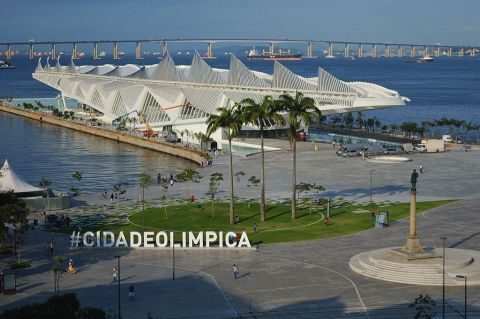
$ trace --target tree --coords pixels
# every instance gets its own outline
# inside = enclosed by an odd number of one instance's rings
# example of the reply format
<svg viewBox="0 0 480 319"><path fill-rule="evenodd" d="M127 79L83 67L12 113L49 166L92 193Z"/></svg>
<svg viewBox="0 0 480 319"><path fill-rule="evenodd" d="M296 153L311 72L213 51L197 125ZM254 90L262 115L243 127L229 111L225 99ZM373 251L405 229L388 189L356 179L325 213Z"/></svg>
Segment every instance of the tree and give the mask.
<svg viewBox="0 0 480 319"><path fill-rule="evenodd" d="M452 119L450 120L452 124L456 129L455 138L457 140L459 139L460 131L461 127L465 124L465 121L461 120Z"/></svg>
<svg viewBox="0 0 480 319"><path fill-rule="evenodd" d="M223 129L229 144L229 165L230 211L229 210L230 218L230 224L234 224L234 200L233 177L233 166L232 141L233 138L237 137L244 122L244 117L237 103L236 105L230 108L223 107L218 109L218 114L213 114L208 117L206 122L207 124L207 136L209 136L219 129Z"/></svg>
<svg viewBox="0 0 480 319"><path fill-rule="evenodd" d="M27 224L27 216L29 211L26 205L25 201L17 197L13 191L6 192L0 192L0 225L3 225L0 228L0 246L7 241L7 233L4 224L13 224L15 228L15 233L17 228L23 229L23 225Z"/></svg>
<svg viewBox="0 0 480 319"><path fill-rule="evenodd" d="M357 118L355 119L355 123L359 129L362 129L364 124L364 121L363 116L361 112L357 112Z"/></svg>
<svg viewBox="0 0 480 319"><path fill-rule="evenodd" d="M476 126L470 121L470 122L466 123L468 122L463 123L463 128L465 129L466 135L468 140L470 141L469 131L470 133L470 131L474 131L476 130Z"/></svg>
<svg viewBox="0 0 480 319"><path fill-rule="evenodd" d="M113 316L108 317L104 310L99 308L87 307L80 307L80 304L74 293L67 293L60 296L56 295L51 297L46 301L42 303L27 304L19 307L8 309L0 315L0 319L9 319L13 318L18 319L29 319L33 318L38 319L102 319L113 318Z"/></svg>
<svg viewBox="0 0 480 319"><path fill-rule="evenodd" d="M73 178L77 180L80 184L79 192L77 193L81 194L82 192L82 172L80 171L75 171L72 175Z"/></svg>
<svg viewBox="0 0 480 319"><path fill-rule="evenodd" d="M427 293L424 297L420 294L409 307L414 308L416 313L414 318L417 319L423 318L428 319L435 318L436 314L437 313L433 312L433 309L436 305L436 303Z"/></svg>
<svg viewBox="0 0 480 319"><path fill-rule="evenodd" d="M313 191L318 192L325 191L325 188L322 186L315 183L307 183L301 182L301 183L297 185L298 197L298 201L300 198L301 193L305 192L309 192Z"/></svg>
<svg viewBox="0 0 480 319"><path fill-rule="evenodd" d="M53 263L52 270L54 274L54 290L56 293L58 297L60 293L60 281L64 274L66 273L65 258L64 256L57 256L53 258Z"/></svg>
<svg viewBox="0 0 480 319"><path fill-rule="evenodd" d="M304 95L297 91L294 97L288 94L282 94L280 97L280 103L283 110L287 112L288 116L288 139L293 151L292 172L292 214L292 219L296 219L296 143L297 131L300 127L302 123L307 127L310 125L312 117L318 119L321 117L321 112L315 105L315 101L311 98L302 96Z"/></svg>
<svg viewBox="0 0 480 319"><path fill-rule="evenodd" d="M146 172L142 172L139 177L139 181L140 185L142 188L142 230L146 229L145 228L145 217L144 213L145 199L145 189L152 183L152 179L150 175Z"/></svg>
<svg viewBox="0 0 480 319"><path fill-rule="evenodd" d="M234 174L234 175L236 179L237 182L240 182L241 181L241 177L242 177L246 174L242 171L239 171Z"/></svg>
<svg viewBox="0 0 480 319"><path fill-rule="evenodd" d="M264 139L264 131L266 127L272 127L272 122L278 125L285 125L285 118L280 113L281 109L279 103L274 100L271 96L265 96L261 103L257 103L252 99L245 99L241 101L242 111L245 117L245 122L256 126L260 132L261 151L260 162L261 177L260 200L260 220L265 222L265 162Z"/></svg>
<svg viewBox="0 0 480 319"><path fill-rule="evenodd" d="M44 176L43 175L40 179L39 184L40 187L44 189L47 199L47 204L49 212L50 210L50 204L48 187L52 184L52 182L48 177Z"/></svg>
<svg viewBox="0 0 480 319"><path fill-rule="evenodd" d="M187 195L186 199L190 198L191 194L191 182L195 183L199 183L202 177L196 170L191 168L187 168L181 172L176 175L176 179L181 182L185 182L186 184Z"/></svg>
<svg viewBox="0 0 480 319"><path fill-rule="evenodd" d="M421 122L421 126L424 130L424 132L426 132L430 129L432 133L432 138L433 136L433 130L431 130L433 128L433 123L429 121L423 121ZM423 134L421 137L423 138Z"/></svg>
<svg viewBox="0 0 480 319"><path fill-rule="evenodd" d="M350 131L352 127L354 122L354 118L352 113L350 112L349 112L344 115L344 122L347 128L349 128Z"/></svg>
<svg viewBox="0 0 480 319"><path fill-rule="evenodd" d="M215 215L214 212L214 205L215 195L221 182L221 181L225 180L223 178L223 174L219 172L215 172L210 175L209 190L211 196L212 214L213 219Z"/></svg>

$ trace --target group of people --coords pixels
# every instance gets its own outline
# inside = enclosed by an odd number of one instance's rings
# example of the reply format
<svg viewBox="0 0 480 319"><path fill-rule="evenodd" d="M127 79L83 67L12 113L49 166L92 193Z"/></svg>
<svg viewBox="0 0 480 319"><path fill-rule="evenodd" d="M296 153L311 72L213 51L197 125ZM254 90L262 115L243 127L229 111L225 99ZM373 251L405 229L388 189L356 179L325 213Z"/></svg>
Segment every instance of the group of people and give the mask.
<svg viewBox="0 0 480 319"><path fill-rule="evenodd" d="M130 284L128 288L128 292L129 300L131 301L135 300L135 288L133 284ZM113 282L117 282L115 281L120 280L119 275L118 267L114 266L112 268L112 276Z"/></svg>
<svg viewBox="0 0 480 319"><path fill-rule="evenodd" d="M157 184L170 184L170 186L173 186L175 180L174 179L173 174L170 174L170 176L164 175L166 176L162 176L161 173L158 173L157 176Z"/></svg>
<svg viewBox="0 0 480 319"><path fill-rule="evenodd" d="M106 187L102 193L102 198L104 199L108 199L106 198L110 197L111 201L112 203L114 199L117 200L118 198L118 193L116 192L112 192L108 197L108 189L107 191Z"/></svg>
<svg viewBox="0 0 480 319"><path fill-rule="evenodd" d="M208 161L207 159L207 163L205 163L202 161L200 165L200 168L208 167L212 167L213 166L213 162L210 158Z"/></svg>

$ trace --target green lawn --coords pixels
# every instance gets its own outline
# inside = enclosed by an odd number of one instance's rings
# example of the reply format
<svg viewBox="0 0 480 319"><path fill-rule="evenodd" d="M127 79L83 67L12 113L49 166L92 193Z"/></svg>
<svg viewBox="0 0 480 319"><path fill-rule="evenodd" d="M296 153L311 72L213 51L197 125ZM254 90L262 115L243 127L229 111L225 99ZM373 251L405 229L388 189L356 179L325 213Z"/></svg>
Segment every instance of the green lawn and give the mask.
<svg viewBox="0 0 480 319"><path fill-rule="evenodd" d="M370 228L370 219L369 206L345 202L333 203L330 213L329 225L325 225L322 220L325 208L314 206L311 211L308 205L298 209L296 219L291 221L290 208L289 204L267 204L267 222L259 222L259 205L253 202L249 208L248 203L236 203L236 215L240 216L240 221L234 225L229 225L229 203L216 203L214 207L215 217L213 215L210 203L197 203L172 206L165 208L147 208L144 214L146 229L155 230L171 230L173 210L175 209L175 230L179 232L184 231L204 231L208 230L221 231L246 231L252 244L288 242L332 237L351 234ZM377 204L384 207L374 207L377 213L379 209L389 211L390 222L409 216L409 203ZM138 211L129 216L129 221L134 224L109 227L103 226L99 228L127 232L133 230L141 231L143 223L142 212ZM419 202L416 207L418 213L456 201L454 200ZM257 223L257 232L253 232L253 223Z"/></svg>

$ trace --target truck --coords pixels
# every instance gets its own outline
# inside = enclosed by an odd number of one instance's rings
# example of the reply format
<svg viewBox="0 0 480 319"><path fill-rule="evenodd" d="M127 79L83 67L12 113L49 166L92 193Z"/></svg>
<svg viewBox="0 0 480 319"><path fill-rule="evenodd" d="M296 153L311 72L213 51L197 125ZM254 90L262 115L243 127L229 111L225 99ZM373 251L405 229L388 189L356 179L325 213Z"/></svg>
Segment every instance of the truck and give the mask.
<svg viewBox="0 0 480 319"><path fill-rule="evenodd" d="M414 150L414 145L411 143L407 143L403 144L403 149L405 153L412 153Z"/></svg>
<svg viewBox="0 0 480 319"><path fill-rule="evenodd" d="M427 140L422 140L422 143L417 145L416 149L421 152L435 153L444 152L445 150L445 143L443 140L437 139L425 139Z"/></svg>

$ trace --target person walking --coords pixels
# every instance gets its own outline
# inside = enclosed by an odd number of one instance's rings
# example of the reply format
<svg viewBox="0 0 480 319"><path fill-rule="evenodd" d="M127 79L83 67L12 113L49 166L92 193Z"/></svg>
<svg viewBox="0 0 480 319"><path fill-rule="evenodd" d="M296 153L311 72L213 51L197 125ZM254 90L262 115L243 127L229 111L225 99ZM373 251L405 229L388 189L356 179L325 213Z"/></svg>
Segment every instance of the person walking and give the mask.
<svg viewBox="0 0 480 319"><path fill-rule="evenodd" d="M131 301L135 300L135 296L134 291L135 290L133 285L130 285L128 289L129 293L129 300Z"/></svg>
<svg viewBox="0 0 480 319"><path fill-rule="evenodd" d="M253 225L253 231L256 232L257 230L257 225L255 222Z"/></svg>
<svg viewBox="0 0 480 319"><path fill-rule="evenodd" d="M112 277L113 281L116 281L118 278L118 271L117 267L114 266L112 269Z"/></svg>
<svg viewBox="0 0 480 319"><path fill-rule="evenodd" d="M419 168L420 173L423 173L423 165L420 165Z"/></svg>
<svg viewBox="0 0 480 319"><path fill-rule="evenodd" d="M233 264L233 271L234 279L237 279L239 274L238 266L235 264Z"/></svg>

